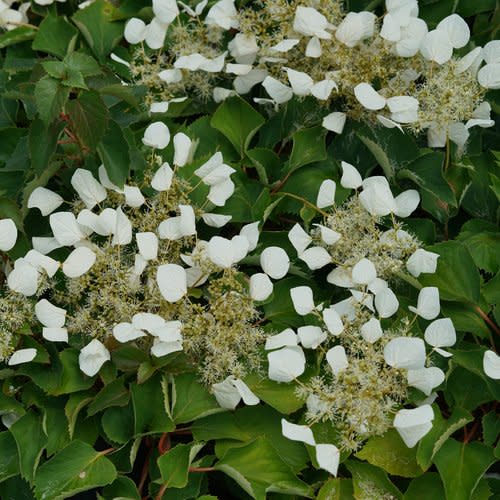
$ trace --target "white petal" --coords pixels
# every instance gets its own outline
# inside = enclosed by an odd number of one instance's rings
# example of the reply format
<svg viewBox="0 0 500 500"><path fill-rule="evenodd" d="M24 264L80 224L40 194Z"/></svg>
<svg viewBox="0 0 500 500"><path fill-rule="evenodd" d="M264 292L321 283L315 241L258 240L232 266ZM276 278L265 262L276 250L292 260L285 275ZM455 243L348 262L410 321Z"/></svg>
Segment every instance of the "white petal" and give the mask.
<svg viewBox="0 0 500 500"><path fill-rule="evenodd" d="M154 330L165 326L166 322L162 317L156 314L150 313L136 313L132 318L132 324L135 328L145 330L152 334Z"/></svg>
<svg viewBox="0 0 500 500"><path fill-rule="evenodd" d="M487 43L484 47L483 52L484 61L488 64L500 63L500 40L492 40Z"/></svg>
<svg viewBox="0 0 500 500"><path fill-rule="evenodd" d="M417 303L417 308L410 306L409 309L416 314L425 319L430 320L434 319L439 315L440 309L439 291L437 287L425 287L420 290Z"/></svg>
<svg viewBox="0 0 500 500"><path fill-rule="evenodd" d="M350 291L353 297L356 301L358 303L366 307L372 311L373 312L375 311L373 305L373 295L372 295L368 293L353 289L350 290Z"/></svg>
<svg viewBox="0 0 500 500"><path fill-rule="evenodd" d="M160 21L158 18L154 17L150 23L146 26L146 30L145 41L149 48L156 50L162 48L165 40L166 33L168 26Z"/></svg>
<svg viewBox="0 0 500 500"><path fill-rule="evenodd" d="M35 250L44 255L46 255L51 252L55 249L62 247L61 246L54 237L32 237L32 245Z"/></svg>
<svg viewBox="0 0 500 500"><path fill-rule="evenodd" d="M251 406L259 404L260 400L241 379L233 379L232 382L238 391L242 399L245 404Z"/></svg>
<svg viewBox="0 0 500 500"><path fill-rule="evenodd" d="M131 18L125 25L124 33L124 37L128 43L133 44L137 44L145 40L146 32L146 25L141 19L137 18Z"/></svg>
<svg viewBox="0 0 500 500"><path fill-rule="evenodd" d="M50 214L61 205L64 201L62 197L58 194L53 191L43 187L38 187L31 192L27 205L29 209L30 208L38 208L43 216L46 216Z"/></svg>
<svg viewBox="0 0 500 500"><path fill-rule="evenodd" d="M237 63L244 64L252 64L259 50L255 35L251 34L238 33L228 44L228 46L230 53L235 59Z"/></svg>
<svg viewBox="0 0 500 500"><path fill-rule="evenodd" d="M382 115L378 114L377 115L377 120L385 127L390 129L394 128L398 128L403 133L403 129L400 124Z"/></svg>
<svg viewBox="0 0 500 500"><path fill-rule="evenodd" d="M170 140L170 133L168 127L162 122L154 122L147 127L144 133L142 141L144 145L154 148L159 149L163 149L169 144Z"/></svg>
<svg viewBox="0 0 500 500"><path fill-rule="evenodd" d="M126 322L122 322L115 325L113 329L113 335L119 342L124 343L130 341L138 339L136 338L144 337L145 333L141 330L136 328L131 324Z"/></svg>
<svg viewBox="0 0 500 500"><path fill-rule="evenodd" d="M264 272L273 279L281 279L288 273L290 262L288 255L281 247L271 246L263 250L260 257L260 264Z"/></svg>
<svg viewBox="0 0 500 500"><path fill-rule="evenodd" d="M331 474L336 477L338 469L340 458L340 453L338 449L335 445L331 444L316 444L316 459L320 468L326 470Z"/></svg>
<svg viewBox="0 0 500 500"><path fill-rule="evenodd" d="M150 333L156 337L158 337L161 342L167 342L169 343L182 341L182 323L177 320L165 322L162 326L152 329L150 329Z"/></svg>
<svg viewBox="0 0 500 500"><path fill-rule="evenodd" d="M241 396L236 386L232 382L231 377L227 377L223 382L217 383L212 385L212 390L215 397L219 405L223 408L231 410L234 410L241 400Z"/></svg>
<svg viewBox="0 0 500 500"><path fill-rule="evenodd" d="M114 184L113 184L109 178L107 171L104 165L100 165L98 169L98 173L99 181L104 188L120 193L124 192Z"/></svg>
<svg viewBox="0 0 500 500"><path fill-rule="evenodd" d="M132 225L130 221L126 215L125 215L122 210L120 206L116 211L116 225L112 242L112 245L125 245L129 244L132 240Z"/></svg>
<svg viewBox="0 0 500 500"><path fill-rule="evenodd" d="M73 245L85 237L84 236L77 222L74 214L70 212L58 212L50 215L49 222L55 238L60 245L67 246Z"/></svg>
<svg viewBox="0 0 500 500"><path fill-rule="evenodd" d="M307 286L297 286L290 289L290 295L292 298L293 306L298 315L304 316L310 313L314 310L314 303L313 294L311 288Z"/></svg>
<svg viewBox="0 0 500 500"><path fill-rule="evenodd" d="M500 358L493 350L489 350L484 353L483 358L483 369L486 375L491 378L495 380L500 379Z"/></svg>
<svg viewBox="0 0 500 500"><path fill-rule="evenodd" d="M165 101L161 102L155 102L151 104L149 109L150 113L166 113L168 110L169 106L169 102L168 101Z"/></svg>
<svg viewBox="0 0 500 500"><path fill-rule="evenodd" d="M250 294L253 299L257 301L264 301L272 294L273 290L273 284L267 275L263 273L256 273L250 277Z"/></svg>
<svg viewBox="0 0 500 500"><path fill-rule="evenodd" d="M483 66L479 71L477 77L479 84L485 88L490 89L500 89L500 63L493 63Z"/></svg>
<svg viewBox="0 0 500 500"><path fill-rule="evenodd" d="M313 85L311 89L311 94L319 100L327 100L330 96L333 89L338 89L337 84L333 80L327 79L318 82Z"/></svg>
<svg viewBox="0 0 500 500"><path fill-rule="evenodd" d="M456 332L453 324L450 318L441 318L434 321L427 326L424 336L426 342L433 347L448 347L453 346L456 342Z"/></svg>
<svg viewBox="0 0 500 500"><path fill-rule="evenodd" d="M231 220L232 216L230 215L226 215L211 213L204 213L201 217L205 224L212 227L220 228L227 224Z"/></svg>
<svg viewBox="0 0 500 500"><path fill-rule="evenodd" d="M385 289L388 288L388 283L384 280L380 278L377 278L371 282L368 287L368 291L372 292L375 295L379 293Z"/></svg>
<svg viewBox="0 0 500 500"><path fill-rule="evenodd" d="M81 349L79 356L79 367L82 372L91 377L97 374L104 363L110 359L110 353L102 343L98 339L93 339L88 345Z"/></svg>
<svg viewBox="0 0 500 500"><path fill-rule="evenodd" d="M248 252L252 252L257 246L259 238L259 221L242 226L239 234L247 239L248 243Z"/></svg>
<svg viewBox="0 0 500 500"><path fill-rule="evenodd" d="M225 180L227 181L211 186L207 199L215 205L220 207L224 206L226 202L232 195L234 193L235 187L234 183L229 179Z"/></svg>
<svg viewBox="0 0 500 500"><path fill-rule="evenodd" d="M282 435L290 440L302 442L310 445L315 447L315 440L311 429L307 426L303 425L299 425L291 423L282 418L281 421Z"/></svg>
<svg viewBox="0 0 500 500"><path fill-rule="evenodd" d="M163 23L168 24L172 23L178 15L179 11L176 0L152 0L152 6L154 15Z"/></svg>
<svg viewBox="0 0 500 500"><path fill-rule="evenodd" d="M293 93L298 96L305 96L310 94L314 83L313 79L308 75L306 73L297 71L290 68L287 68L286 70L289 82L292 88Z"/></svg>
<svg viewBox="0 0 500 500"><path fill-rule="evenodd" d="M174 352L183 351L182 341L166 342L162 342L159 338L155 338L153 342L153 346L151 348L151 354L156 357L161 357L165 356Z"/></svg>
<svg viewBox="0 0 500 500"><path fill-rule="evenodd" d="M387 105L391 113L392 120L401 123L412 123L418 120L418 113L419 103L416 98L409 96L395 96L387 99Z"/></svg>
<svg viewBox="0 0 500 500"><path fill-rule="evenodd" d="M322 39L330 39L331 35L325 31L329 24L325 16L312 7L305 7L300 5L296 8L293 26L294 31L303 35L310 36L315 36Z"/></svg>
<svg viewBox="0 0 500 500"><path fill-rule="evenodd" d="M317 326L307 325L298 328L297 333L300 342L304 348L316 349L319 345L327 339L327 335L321 328Z"/></svg>
<svg viewBox="0 0 500 500"><path fill-rule="evenodd" d="M305 55L308 57L314 58L318 58L321 56L322 52L321 43L318 37L314 36L309 40L309 41L306 47L306 50Z"/></svg>
<svg viewBox="0 0 500 500"><path fill-rule="evenodd" d="M361 83L354 87L354 93L356 98L364 108L371 110L379 110L386 106L386 99L377 92L373 88L370 84L366 83Z"/></svg>
<svg viewBox="0 0 500 500"><path fill-rule="evenodd" d="M61 327L44 327L42 330L42 334L43 338L49 341L54 342L68 342L68 333L67 328Z"/></svg>
<svg viewBox="0 0 500 500"><path fill-rule="evenodd" d="M414 337L397 337L388 342L384 349L384 358L387 364L395 368L415 369L419 369L423 367L425 363L426 354L424 341L422 339Z"/></svg>
<svg viewBox="0 0 500 500"><path fill-rule="evenodd" d="M288 233L288 238L296 250L299 255L302 254L312 241L312 239L309 234L305 232L301 225L296 223Z"/></svg>
<svg viewBox="0 0 500 500"><path fill-rule="evenodd" d="M349 12L344 18L338 27L335 33L335 37L344 44L349 47L353 47L358 44L361 40L365 39L373 35L374 31L374 25L376 17L373 13L364 11L365 12Z"/></svg>
<svg viewBox="0 0 500 500"><path fill-rule="evenodd" d="M233 263L236 263L245 258L248 252L248 241L245 237L240 235L236 235L231 239L231 243L233 250Z"/></svg>
<svg viewBox="0 0 500 500"><path fill-rule="evenodd" d="M334 375L337 376L348 367L349 363L343 346L337 345L329 350L326 354L326 359Z"/></svg>
<svg viewBox="0 0 500 500"><path fill-rule="evenodd" d="M90 268L94 265L96 258L96 254L90 249L86 247L78 247L72 251L64 262L62 266L63 273L70 278L77 278L88 272Z"/></svg>
<svg viewBox="0 0 500 500"><path fill-rule="evenodd" d="M218 266L224 268L228 268L232 266L234 262L234 249L231 241L219 236L214 236L209 241L207 249L208 256L209 260Z"/></svg>
<svg viewBox="0 0 500 500"><path fill-rule="evenodd" d="M66 310L53 305L47 299L41 299L35 306L35 315L42 325L46 327L50 327L59 328L64 326L66 318Z"/></svg>
<svg viewBox="0 0 500 500"><path fill-rule="evenodd" d="M33 296L37 291L38 285L39 273L36 268L24 259L19 259L15 261L14 268L9 274L7 278L7 284L10 289L25 296Z"/></svg>
<svg viewBox="0 0 500 500"><path fill-rule="evenodd" d="M344 112L332 112L324 117L322 121L322 126L328 130L332 131L338 134L342 133L344 128L347 116Z"/></svg>
<svg viewBox="0 0 500 500"><path fill-rule="evenodd" d="M159 235L161 239L177 240L183 237L181 225L181 219L178 215L177 217L171 217L168 219L161 222L158 228Z"/></svg>
<svg viewBox="0 0 500 500"><path fill-rule="evenodd" d="M298 44L301 41L298 39L285 39L270 48L269 50L282 53L287 52Z"/></svg>
<svg viewBox="0 0 500 500"><path fill-rule="evenodd" d="M271 336L266 339L265 350L269 350L276 349L281 347L290 346L297 346L298 342L297 336L291 328L288 328L278 334Z"/></svg>
<svg viewBox="0 0 500 500"><path fill-rule="evenodd" d="M420 51L424 58L428 60L433 61L441 65L448 61L452 57L453 47L447 34L445 31L437 30L431 30L424 38L420 46Z"/></svg>
<svg viewBox="0 0 500 500"><path fill-rule="evenodd" d="M359 284L367 285L373 281L377 276L377 272L375 267L373 263L369 260L363 257L352 269L352 279L354 283Z"/></svg>
<svg viewBox="0 0 500 500"><path fill-rule="evenodd" d="M462 73L470 69L475 74L477 73L478 67L481 63L483 59L483 49L480 47L476 47L461 58L458 62L457 67L454 72L457 75Z"/></svg>
<svg viewBox="0 0 500 500"><path fill-rule="evenodd" d="M410 410L404 409L398 411L395 417L393 424L408 448L413 448L421 438L425 436L432 428L432 421L434 418L433 408L427 404Z"/></svg>
<svg viewBox="0 0 500 500"><path fill-rule="evenodd" d="M399 306L399 302L396 296L393 291L387 288L375 295L375 306L380 317L382 318L386 318L390 317L397 312Z"/></svg>
<svg viewBox="0 0 500 500"><path fill-rule="evenodd" d="M410 369L407 373L407 379L409 385L418 389L428 396L431 394L432 390L440 385L445 379L445 374L439 367L431 367L427 368L425 367L414 370Z"/></svg>
<svg viewBox="0 0 500 500"><path fill-rule="evenodd" d="M352 165L346 162L342 161L341 165L343 173L341 179L341 183L342 187L350 189L355 189L359 188L362 184L362 178L358 170Z"/></svg>
<svg viewBox="0 0 500 500"><path fill-rule="evenodd" d="M8 362L8 365L11 366L20 364L32 361L36 356L37 352L35 348L24 348L26 349L21 349L14 352L11 356Z"/></svg>
<svg viewBox="0 0 500 500"><path fill-rule="evenodd" d="M322 241L326 244L329 245L333 245L338 242L341 238L341 234L327 227L320 224L313 224L318 227L319 227Z"/></svg>
<svg viewBox="0 0 500 500"><path fill-rule="evenodd" d="M262 82L266 77L268 73L267 70L259 69L253 69L247 74L243 76L239 76L233 81L233 85L235 90L238 94L246 94L257 84Z"/></svg>
<svg viewBox="0 0 500 500"><path fill-rule="evenodd" d="M396 204L396 208L395 215L404 218L408 217L413 211L417 208L420 201L420 196L417 190L408 190L403 192L394 199Z"/></svg>
<svg viewBox="0 0 500 500"><path fill-rule="evenodd" d="M14 246L16 242L18 233L17 228L15 224L12 219L2 219L0 222L0 251L6 252L11 250Z"/></svg>
<svg viewBox="0 0 500 500"><path fill-rule="evenodd" d="M372 318L363 324L360 330L361 335L363 339L371 344L375 343L379 339L383 336L383 331L379 320L375 318Z"/></svg>
<svg viewBox="0 0 500 500"><path fill-rule="evenodd" d="M331 306L323 311L323 320L328 330L332 335L337 336L341 334L344 330L344 326L339 313L335 308Z"/></svg>
<svg viewBox="0 0 500 500"><path fill-rule="evenodd" d="M449 40L453 48L457 49L464 47L468 43L470 36L470 31L468 26L464 19L457 14L451 14L438 23L436 28L438 31L442 31L447 34Z"/></svg>
<svg viewBox="0 0 500 500"><path fill-rule="evenodd" d="M126 205L134 208L138 208L145 203L145 199L141 192L139 188L135 186L130 186L126 185L124 188L125 200Z"/></svg>
<svg viewBox="0 0 500 500"><path fill-rule="evenodd" d="M189 205L183 205L179 205L180 217L180 230L183 237L187 236L191 236L196 234L196 223L194 211L193 207Z"/></svg>
<svg viewBox="0 0 500 500"><path fill-rule="evenodd" d="M44 255L39 252L35 250L31 250L25 255L24 259L33 266L40 272L45 271L50 278L53 277L58 270L60 266L59 262L52 258Z"/></svg>
<svg viewBox="0 0 500 500"><path fill-rule="evenodd" d="M269 363L269 368L268 375L270 380L281 382L290 382L304 373L305 367L305 357L301 348L297 346L288 346L275 351L269 352L267 355Z"/></svg>
<svg viewBox="0 0 500 500"><path fill-rule="evenodd" d="M158 238L154 233L150 232L141 232L136 234L136 238L139 251L142 256L145 260L151 260L157 258L158 250Z"/></svg>
<svg viewBox="0 0 500 500"><path fill-rule="evenodd" d="M316 204L318 208L324 208L333 205L335 201L336 183L332 179L327 179L322 182L319 190L317 198Z"/></svg>
<svg viewBox="0 0 500 500"><path fill-rule="evenodd" d="M422 273L434 273L437 268L437 262L440 255L423 249L417 249L409 258L406 264L407 269L413 276L418 277Z"/></svg>
<svg viewBox="0 0 500 500"><path fill-rule="evenodd" d="M182 75L182 71L179 69L175 68L171 68L171 69L162 70L158 75L160 79L168 84L177 83L181 82L183 77Z"/></svg>
<svg viewBox="0 0 500 500"><path fill-rule="evenodd" d="M384 16L382 28L380 32L380 36L385 39L389 41L396 42L401 39L401 26L399 20L394 16L388 13Z"/></svg>
<svg viewBox="0 0 500 500"><path fill-rule="evenodd" d="M346 288L350 288L356 286L352 280L351 271L347 269L341 267L337 267L330 272L327 276L327 282L340 287Z"/></svg>
<svg viewBox="0 0 500 500"><path fill-rule="evenodd" d="M182 167L187 163L190 158L191 154L192 141L186 134L182 133L176 133L173 139L174 147L174 155L173 164Z"/></svg>
<svg viewBox="0 0 500 500"><path fill-rule="evenodd" d="M286 102L290 100L293 96L293 92L291 88L272 77L266 76L262 83L263 86L269 95L277 104L281 104Z"/></svg>
<svg viewBox="0 0 500 500"><path fill-rule="evenodd" d="M184 268L176 264L165 264L158 267L157 272L157 280L158 286L163 297L169 302L174 303L181 299L187 292L187 281L186 272Z"/></svg>
<svg viewBox="0 0 500 500"><path fill-rule="evenodd" d="M209 10L204 21L208 25L216 25L226 30L232 29L237 29L239 26L238 18L234 0L218 0Z"/></svg>
<svg viewBox="0 0 500 500"><path fill-rule="evenodd" d="M299 257L300 259L304 261L311 270L316 270L321 268L331 263L331 256L326 249L322 247L317 246L315 247L311 247L305 250Z"/></svg>
<svg viewBox="0 0 500 500"><path fill-rule="evenodd" d="M74 173L71 179L71 184L88 209L92 209L96 205L106 199L107 195L106 189L95 179L90 171L84 169L78 168Z"/></svg>

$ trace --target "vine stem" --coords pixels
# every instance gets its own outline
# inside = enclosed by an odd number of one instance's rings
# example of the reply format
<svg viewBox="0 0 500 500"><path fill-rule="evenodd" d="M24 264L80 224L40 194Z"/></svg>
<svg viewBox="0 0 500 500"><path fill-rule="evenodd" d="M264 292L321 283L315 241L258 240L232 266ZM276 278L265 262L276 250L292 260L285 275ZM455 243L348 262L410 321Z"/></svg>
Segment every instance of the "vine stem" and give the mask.
<svg viewBox="0 0 500 500"><path fill-rule="evenodd" d="M480 307L480 306L475 305L477 306L474 307L476 311L481 317L490 327L496 334L500 336L500 329L496 324Z"/></svg>
<svg viewBox="0 0 500 500"><path fill-rule="evenodd" d="M277 195L281 195L290 197L299 201L316 211L325 217L328 217L329 215L328 213L322 210L318 207L304 198L301 197L292 193L284 192L280 192L275 194L275 196Z"/></svg>

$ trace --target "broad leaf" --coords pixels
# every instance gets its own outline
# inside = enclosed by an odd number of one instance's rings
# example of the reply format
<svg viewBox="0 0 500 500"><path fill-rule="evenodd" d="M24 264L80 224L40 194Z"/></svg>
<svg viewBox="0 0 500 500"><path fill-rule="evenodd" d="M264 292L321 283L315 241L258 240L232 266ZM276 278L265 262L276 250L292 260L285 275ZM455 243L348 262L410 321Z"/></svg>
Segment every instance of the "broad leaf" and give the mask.
<svg viewBox="0 0 500 500"><path fill-rule="evenodd" d="M40 118L47 124L53 121L62 110L69 96L70 90L69 88L64 86L57 80L49 76L46 76L39 80L35 86L35 98Z"/></svg>
<svg viewBox="0 0 500 500"><path fill-rule="evenodd" d="M50 12L43 20L40 25L36 36L31 47L35 50L45 52L63 58L74 44L78 33L77 29L66 20L64 16L59 16Z"/></svg>

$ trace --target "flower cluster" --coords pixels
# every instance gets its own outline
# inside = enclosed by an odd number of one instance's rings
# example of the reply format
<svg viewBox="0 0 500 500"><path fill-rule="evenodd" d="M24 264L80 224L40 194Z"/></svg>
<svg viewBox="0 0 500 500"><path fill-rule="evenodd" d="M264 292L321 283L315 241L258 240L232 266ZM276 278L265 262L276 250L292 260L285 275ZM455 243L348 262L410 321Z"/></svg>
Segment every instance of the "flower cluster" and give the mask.
<svg viewBox="0 0 500 500"><path fill-rule="evenodd" d="M159 357L182 350L199 370L201 379L210 387L229 378L241 387L248 371L258 372L261 363L260 348L266 338L258 325L259 315L247 278L235 265L257 246L259 235L258 223L249 224L230 240L216 235L206 241L198 237L200 231L223 227L232 217L210 212L210 207L223 206L235 189L230 176L236 171L226 163L218 152L202 164L191 161L196 145L185 133L176 133L172 140L174 152L172 166L159 154L170 144L170 131L163 122L155 122L146 128L142 139L146 148L153 148L149 166L142 183L128 184L121 188L112 183L104 166L98 168L98 181L90 170L77 168L70 181L78 196L64 211L55 211L65 202L58 194L44 187L37 187L29 196L28 207L38 209L48 217L52 235L33 237L33 250L15 261L7 277L7 287L1 301L0 361L8 359L9 366L33 360L38 353L32 346L12 352L17 343L22 341L19 331L25 325L48 342L62 342L81 347L80 368L89 376L95 375L110 357L110 352L120 343L131 342ZM0 249L6 251L12 249L17 237L16 227L10 219L0 221ZM195 192L201 193L202 207L191 203L190 195ZM65 257L59 261L54 255Z"/></svg>
<svg viewBox="0 0 500 500"><path fill-rule="evenodd" d="M140 18L130 19L125 28L125 39L135 46L130 65L134 80L150 88L149 103L152 111L164 111L171 101L197 96L205 100L212 97L218 102L234 94L244 95L261 85L267 95L254 97L255 102L277 106L297 97L314 96L324 108L323 127L341 134L347 116L416 132L426 131L430 147L443 147L448 138L463 148L468 138L470 127L492 127L489 105L483 100L486 90L500 87L500 41L489 42L484 48L476 47L461 58L453 56L454 49L462 49L469 43L470 29L460 16L453 14L444 19L431 31L418 15L418 0L386 1L386 13L380 22L372 12L344 12L340 0L300 1L274 0L255 4L237 10L233 0L219 0L205 13L206 2L201 2L193 9L175 0L166 2L153 1L153 18L148 25ZM142 42L152 49L160 49L160 53L152 53Z"/></svg>

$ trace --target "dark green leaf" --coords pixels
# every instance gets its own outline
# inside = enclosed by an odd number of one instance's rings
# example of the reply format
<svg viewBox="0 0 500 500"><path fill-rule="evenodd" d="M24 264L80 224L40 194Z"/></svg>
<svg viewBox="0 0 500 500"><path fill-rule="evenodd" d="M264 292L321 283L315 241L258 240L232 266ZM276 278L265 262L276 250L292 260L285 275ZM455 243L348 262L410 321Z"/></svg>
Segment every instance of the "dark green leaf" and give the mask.
<svg viewBox="0 0 500 500"><path fill-rule="evenodd" d="M182 488L186 486L188 482L189 467L197 454L203 446L203 444L190 443L192 444L180 444L169 450L158 458L157 463L160 470L162 481L170 487L175 488Z"/></svg>
<svg viewBox="0 0 500 500"><path fill-rule="evenodd" d="M326 136L326 129L320 126L300 130L292 135L293 143L292 150L288 164L285 168L287 173L292 172L303 166L314 162L318 162L326 159L326 146L325 142Z"/></svg>
<svg viewBox="0 0 500 500"><path fill-rule="evenodd" d="M100 67L96 60L92 57L86 54L79 52L72 52L65 57L63 62L65 66L73 70L81 73L84 77L98 75L102 72Z"/></svg>
<svg viewBox="0 0 500 500"><path fill-rule="evenodd" d="M31 124L29 132L29 143L31 163L36 175L41 175L47 167L52 156L57 148L57 142L64 127L64 122L57 121L48 126L41 119L35 119Z"/></svg>
<svg viewBox="0 0 500 500"><path fill-rule="evenodd" d="M125 406L129 400L129 392L125 386L123 378L119 378L111 382L101 389L101 390L95 397L87 410L87 414L91 416L109 407L116 406Z"/></svg>
<svg viewBox="0 0 500 500"><path fill-rule="evenodd" d="M371 498L376 499L387 497L397 499L402 499L402 494L389 479L384 471L370 464L351 460L344 463L351 473L353 478L354 494L354 498Z"/></svg>
<svg viewBox="0 0 500 500"><path fill-rule="evenodd" d="M63 58L66 54L74 45L78 32L66 19L64 16L59 16L54 13L49 13L43 20L40 25L32 46L34 50L45 52Z"/></svg>
<svg viewBox="0 0 500 500"><path fill-rule="evenodd" d="M410 484L404 496L404 500L443 500L445 496L443 485L438 474L436 473L426 473L426 474L413 480Z"/></svg>
<svg viewBox="0 0 500 500"><path fill-rule="evenodd" d="M10 432L0 432L0 483L13 476L19 474L19 461L17 448L15 439Z"/></svg>
<svg viewBox="0 0 500 500"><path fill-rule="evenodd" d="M318 493L317 500L352 500L354 497L352 480L343 478L332 478L327 481L321 488Z"/></svg>
<svg viewBox="0 0 500 500"><path fill-rule="evenodd" d="M104 432L107 438L116 443L123 444L130 440L134 434L134 415L132 405L130 404L124 407L112 407L105 410L101 421Z"/></svg>
<svg viewBox="0 0 500 500"><path fill-rule="evenodd" d="M69 96L70 89L61 85L57 79L47 76L37 82L35 89L35 98L40 118L47 124L53 121L62 110Z"/></svg>
<svg viewBox="0 0 500 500"><path fill-rule="evenodd" d="M0 35L0 49L19 43L33 39L37 33L37 30L31 27L27 26L21 26L11 30L4 32Z"/></svg>

